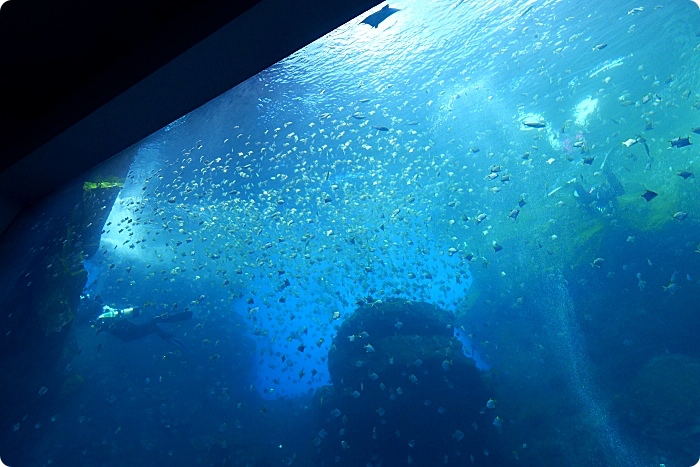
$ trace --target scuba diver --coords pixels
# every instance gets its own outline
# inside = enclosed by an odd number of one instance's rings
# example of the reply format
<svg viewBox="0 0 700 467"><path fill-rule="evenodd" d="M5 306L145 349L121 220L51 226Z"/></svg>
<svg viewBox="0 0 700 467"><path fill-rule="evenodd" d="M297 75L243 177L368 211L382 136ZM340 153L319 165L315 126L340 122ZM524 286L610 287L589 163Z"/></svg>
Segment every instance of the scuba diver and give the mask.
<svg viewBox="0 0 700 467"><path fill-rule="evenodd" d="M107 305L102 306L103 313L98 316L97 320L112 319L121 319L126 318L135 317L140 315L140 311L139 307L128 307L121 310L116 309L111 307Z"/></svg>
<svg viewBox="0 0 700 467"><path fill-rule="evenodd" d="M604 214L609 213L608 209L612 210L616 205L617 198L625 193L623 186L617 177L611 171L603 171L604 180L588 189L584 188L583 183L585 183L583 176L579 176L572 185L574 189L573 194L582 207L590 209L595 209Z"/></svg>
<svg viewBox="0 0 700 467"><path fill-rule="evenodd" d="M122 309L117 309L104 305L102 314L98 316L96 323L93 323L97 330L97 334L105 331L123 341L132 341L140 339L149 335L154 334L182 349L184 345L182 341L160 327L158 323L172 323L186 321L191 319L193 315L190 310L177 313L165 313L156 316L142 324L136 324L129 319L140 316L140 311L139 307L129 307Z"/></svg>

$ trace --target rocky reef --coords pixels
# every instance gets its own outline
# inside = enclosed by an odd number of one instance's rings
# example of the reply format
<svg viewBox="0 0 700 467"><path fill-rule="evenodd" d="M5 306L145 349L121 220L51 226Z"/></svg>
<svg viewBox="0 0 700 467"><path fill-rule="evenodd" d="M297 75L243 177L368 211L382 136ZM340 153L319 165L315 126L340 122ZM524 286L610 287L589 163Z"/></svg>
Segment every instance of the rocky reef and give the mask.
<svg viewBox="0 0 700 467"><path fill-rule="evenodd" d="M333 385L322 388L316 395L319 431L313 440L319 464L348 465L402 465L408 462L418 465L465 465L475 461L480 465L507 465L498 450L501 422L486 382L472 360L465 355L460 341L454 337L454 315L433 305L397 299L361 305L339 328L328 357L329 369Z"/></svg>

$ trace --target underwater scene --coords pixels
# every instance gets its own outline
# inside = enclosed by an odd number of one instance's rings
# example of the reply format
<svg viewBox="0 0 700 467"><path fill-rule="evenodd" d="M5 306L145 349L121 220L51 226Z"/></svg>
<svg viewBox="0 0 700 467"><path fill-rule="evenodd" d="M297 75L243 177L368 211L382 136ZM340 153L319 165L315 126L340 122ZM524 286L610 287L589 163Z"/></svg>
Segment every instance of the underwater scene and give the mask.
<svg viewBox="0 0 700 467"><path fill-rule="evenodd" d="M700 11L693 1L402 1L376 7L131 147L22 214L0 240L1 459L8 466L238 465L243 466L692 466L700 456L700 169L696 160L700 139Z"/></svg>

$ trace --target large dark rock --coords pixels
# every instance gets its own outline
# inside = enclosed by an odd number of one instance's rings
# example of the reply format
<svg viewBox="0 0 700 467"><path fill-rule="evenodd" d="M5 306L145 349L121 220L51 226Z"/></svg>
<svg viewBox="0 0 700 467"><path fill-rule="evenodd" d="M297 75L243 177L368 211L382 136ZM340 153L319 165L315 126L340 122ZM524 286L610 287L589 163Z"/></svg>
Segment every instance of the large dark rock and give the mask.
<svg viewBox="0 0 700 467"><path fill-rule="evenodd" d="M499 428L493 425L494 410L484 408L491 394L473 361L465 356L461 342L454 337L454 315L433 305L402 300L392 300L361 306L340 326L329 354L329 368L333 386L323 388L316 394L320 412L318 436L314 440L317 450L319 464L344 466L373 465L403 465L410 461L417 465L471 465L471 456L480 465L504 465L503 457L498 454Z"/></svg>
<svg viewBox="0 0 700 467"><path fill-rule="evenodd" d="M383 374L400 368L400 371L420 360L430 365L436 364L439 369L444 359L453 362L456 357L458 364L470 365L472 361L463 355L461 342L453 338L454 315L431 304L399 300L384 301L361 306L341 324L329 354L329 371L334 385L341 387L344 378L355 383L365 381L369 373ZM395 366L390 367L392 358Z"/></svg>
<svg viewBox="0 0 700 467"><path fill-rule="evenodd" d="M3 369L0 379L3 394L0 398L0 416L10 426L26 418L45 416L41 412L56 398L73 394L83 381L65 373L64 369L79 349L71 328L87 278L83 260L95 254L98 250L102 228L127 174L131 161L130 157L120 157L95 169L40 203L26 208L0 238L0 309L5 311L4 319L0 323L0 365ZM20 445L19 436L30 436L31 431L25 428L6 442L0 441L0 451L5 452ZM39 391L43 387L48 388L48 392Z"/></svg>

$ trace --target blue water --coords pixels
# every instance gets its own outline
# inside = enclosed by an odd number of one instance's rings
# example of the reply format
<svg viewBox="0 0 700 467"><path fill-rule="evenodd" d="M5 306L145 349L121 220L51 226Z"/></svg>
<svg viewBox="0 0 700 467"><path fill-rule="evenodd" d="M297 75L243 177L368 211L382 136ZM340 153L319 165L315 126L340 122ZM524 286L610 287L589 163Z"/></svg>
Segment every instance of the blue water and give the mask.
<svg viewBox="0 0 700 467"><path fill-rule="evenodd" d="M698 222L695 144L674 149L671 139L690 136L698 123L698 9L693 3L679 0L662 3L530 1L502 2L395 2L398 9L375 29L354 20L116 156L134 158L129 173L104 225L96 255L81 259L88 276L74 320L56 330L71 336L52 376L35 375L17 383L28 387L26 399L4 424L0 456L10 465L531 465L692 465L700 453L700 347L697 342ZM359 306L381 311L396 298L439 306L455 319L447 330L463 348L436 358L431 335L416 335L408 348L341 327ZM130 321L141 326L158 316L192 311L192 320L159 323L160 331L126 343L94 323L107 306L119 309L138 306L141 314ZM357 381L332 379L328 361L340 342L358 344ZM388 327L396 336L417 323L394 321ZM391 347L391 363L376 357ZM646 202L645 189L659 196Z"/></svg>

